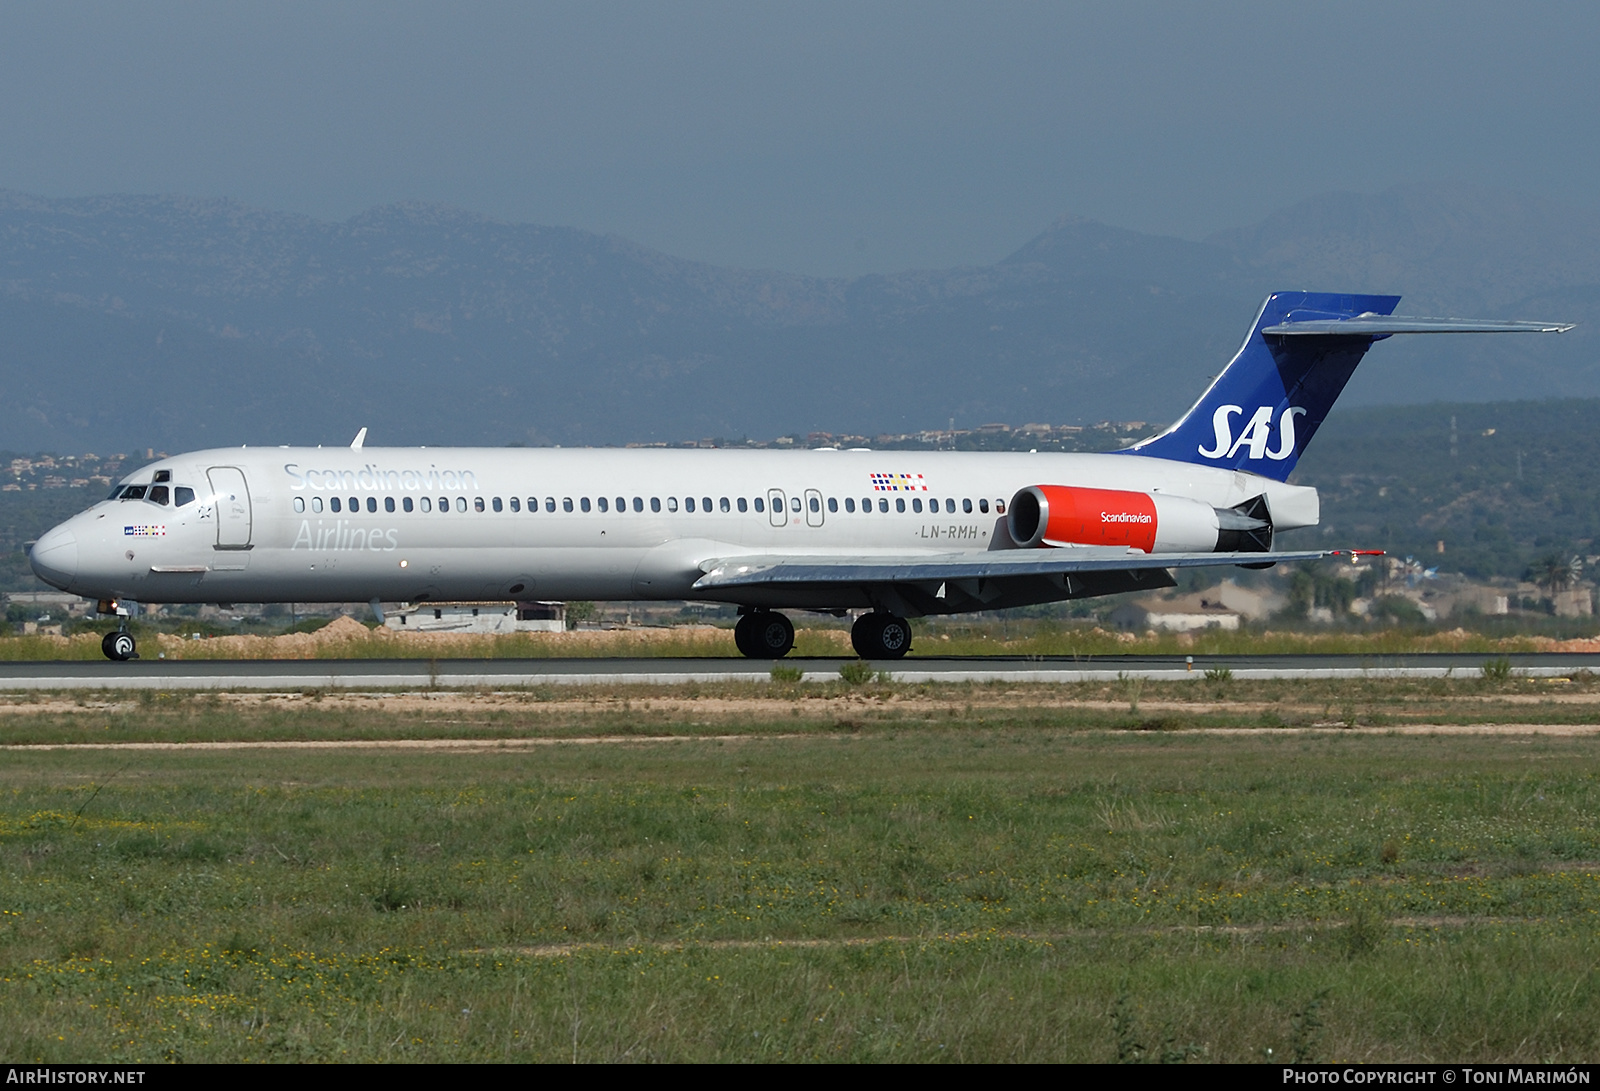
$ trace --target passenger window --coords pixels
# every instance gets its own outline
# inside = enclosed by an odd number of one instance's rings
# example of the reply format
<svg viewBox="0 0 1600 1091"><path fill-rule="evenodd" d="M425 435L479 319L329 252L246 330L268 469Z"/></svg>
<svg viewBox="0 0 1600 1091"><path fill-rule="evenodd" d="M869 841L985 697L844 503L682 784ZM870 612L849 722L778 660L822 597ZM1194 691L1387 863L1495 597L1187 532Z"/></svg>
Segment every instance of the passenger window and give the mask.
<svg viewBox="0 0 1600 1091"><path fill-rule="evenodd" d="M153 480L156 483L171 483L171 470L158 470L154 473Z"/></svg>
<svg viewBox="0 0 1600 1091"><path fill-rule="evenodd" d="M450 511L450 501L448 497L440 497L438 500L438 509L440 513L446 513Z"/></svg>
<svg viewBox="0 0 1600 1091"><path fill-rule="evenodd" d="M150 488L147 498L152 503L164 506L169 502L169 487L165 485L157 485Z"/></svg>
<svg viewBox="0 0 1600 1091"><path fill-rule="evenodd" d="M729 498L723 496L719 501L719 511L726 513L731 511L731 504Z"/></svg>
<svg viewBox="0 0 1600 1091"><path fill-rule="evenodd" d="M598 499L598 507L600 512L607 512L609 509L609 503L606 497L603 496Z"/></svg>
<svg viewBox="0 0 1600 1091"><path fill-rule="evenodd" d="M802 505L800 497L796 496L793 496L790 501L791 510L797 513L802 510Z"/></svg>
<svg viewBox="0 0 1600 1091"><path fill-rule="evenodd" d="M921 513L923 509L923 504L921 498L913 498L912 505L913 511L917 513Z"/></svg>
<svg viewBox="0 0 1600 1091"><path fill-rule="evenodd" d="M737 510L742 513L747 512L749 506L746 498L741 497L736 500L737 506Z"/></svg>
<svg viewBox="0 0 1600 1091"><path fill-rule="evenodd" d="M687 497L684 501L684 510L691 513L696 510L695 503L695 499L692 497Z"/></svg>
<svg viewBox="0 0 1600 1091"><path fill-rule="evenodd" d="M898 513L904 513L906 510L906 504L904 498L896 498L895 503L895 508Z"/></svg>
<svg viewBox="0 0 1600 1091"><path fill-rule="evenodd" d="M455 507L456 511L463 513L467 511L467 501L465 497L456 497ZM481 498L480 500L480 511L481 509Z"/></svg>
<svg viewBox="0 0 1600 1091"><path fill-rule="evenodd" d="M882 513L887 513L889 510L889 503L887 498L879 498L878 505L878 510Z"/></svg>
<svg viewBox="0 0 1600 1091"><path fill-rule="evenodd" d="M617 513L624 513L627 509L626 498L622 497L617 497L615 501L615 505Z"/></svg>
<svg viewBox="0 0 1600 1091"><path fill-rule="evenodd" d="M486 508L484 499L481 496L473 498L473 507L476 512L484 512Z"/></svg>
<svg viewBox="0 0 1600 1091"><path fill-rule="evenodd" d="M845 509L847 513L854 513L856 509L856 503L854 498L846 498L845 503Z"/></svg>
<svg viewBox="0 0 1600 1091"><path fill-rule="evenodd" d="M182 507L194 501L195 497L195 493L192 488L184 486L178 486L174 488L174 501L176 507Z"/></svg>
<svg viewBox="0 0 1600 1091"><path fill-rule="evenodd" d="M360 497L351 497L348 501L348 511L352 513L359 512L360 510Z"/></svg>
<svg viewBox="0 0 1600 1091"><path fill-rule="evenodd" d="M556 502L554 497L547 497L545 501L545 510L548 512L556 512ZM569 498L566 502L566 510L570 511L572 506Z"/></svg>
<svg viewBox="0 0 1600 1091"><path fill-rule="evenodd" d="M340 498L337 496L330 498L329 505L332 512L337 513L341 512L342 508Z"/></svg>
<svg viewBox="0 0 1600 1091"><path fill-rule="evenodd" d="M704 497L702 501L702 510L707 513L712 512L712 501L710 497Z"/></svg>
<svg viewBox="0 0 1600 1091"><path fill-rule="evenodd" d="M496 513L504 511L501 497L497 496L492 499L492 508Z"/></svg>
<svg viewBox="0 0 1600 1091"><path fill-rule="evenodd" d="M813 513L819 513L821 509L820 499L814 496L807 499L809 510Z"/></svg>
<svg viewBox="0 0 1600 1091"><path fill-rule="evenodd" d="M322 497L312 497L312 511L320 514L323 510L324 504ZM184 495L187 491L192 494L192 490L189 490L184 487L179 487L177 491L178 502L180 506L188 501L184 500Z"/></svg>
<svg viewBox="0 0 1600 1091"><path fill-rule="evenodd" d="M837 499L829 497L828 502L828 509L830 513L838 513L839 507Z"/></svg>
<svg viewBox="0 0 1600 1091"><path fill-rule="evenodd" d="M422 497L420 500L420 510L424 513L432 513L432 500L428 497Z"/></svg>
<svg viewBox="0 0 1600 1091"><path fill-rule="evenodd" d="M377 501L375 497L368 497L366 501L366 508L369 513L375 513L377 510Z"/></svg>
<svg viewBox="0 0 1600 1091"><path fill-rule="evenodd" d="M574 503L571 497L563 498L563 503L562 501L564 511L569 513L574 510Z"/></svg>
<svg viewBox="0 0 1600 1091"><path fill-rule="evenodd" d="M580 500L580 507L582 512L587 513L591 511L591 500L587 497L582 497Z"/></svg>
<svg viewBox="0 0 1600 1091"><path fill-rule="evenodd" d="M666 501L667 505L667 509L669 513L676 513L679 509L678 500L674 497L668 497Z"/></svg>
<svg viewBox="0 0 1600 1091"><path fill-rule="evenodd" d="M396 510L396 505L394 497L386 497L384 500L384 505L385 511L391 513Z"/></svg>
<svg viewBox="0 0 1600 1091"><path fill-rule="evenodd" d="M510 510L515 513L521 511L521 504L519 498L513 497L509 499Z"/></svg>
<svg viewBox="0 0 1600 1091"><path fill-rule="evenodd" d="M408 496L402 499L402 507L405 512L410 513L414 511L414 499Z"/></svg>
<svg viewBox="0 0 1600 1091"><path fill-rule="evenodd" d="M296 513L303 513L305 510L305 501L303 497L295 497L293 500L293 508Z"/></svg>
<svg viewBox="0 0 1600 1091"><path fill-rule="evenodd" d="M760 497L756 497L753 501L754 510L758 513L762 513L765 509L764 500Z"/></svg>
<svg viewBox="0 0 1600 1091"><path fill-rule="evenodd" d="M661 512L661 501L659 497L652 497L650 501L650 507L652 512Z"/></svg>
<svg viewBox="0 0 1600 1091"><path fill-rule="evenodd" d="M995 505L995 512L1000 515L1004 515L1006 509L1004 500L996 500Z"/></svg>
<svg viewBox="0 0 1600 1091"><path fill-rule="evenodd" d="M973 509L972 499L968 498L964 498L962 502L963 512L967 514L972 513Z"/></svg>
<svg viewBox="0 0 1600 1091"><path fill-rule="evenodd" d="M633 511L636 513L642 513L644 509L644 502L642 497L636 497L633 498Z"/></svg>
<svg viewBox="0 0 1600 1091"><path fill-rule="evenodd" d="M144 498L147 490L147 486L141 485L127 486L122 497L123 500L139 500Z"/></svg>
<svg viewBox="0 0 1600 1091"><path fill-rule="evenodd" d="M979 499L978 504L980 513L987 514L989 511L989 505L987 499Z"/></svg>

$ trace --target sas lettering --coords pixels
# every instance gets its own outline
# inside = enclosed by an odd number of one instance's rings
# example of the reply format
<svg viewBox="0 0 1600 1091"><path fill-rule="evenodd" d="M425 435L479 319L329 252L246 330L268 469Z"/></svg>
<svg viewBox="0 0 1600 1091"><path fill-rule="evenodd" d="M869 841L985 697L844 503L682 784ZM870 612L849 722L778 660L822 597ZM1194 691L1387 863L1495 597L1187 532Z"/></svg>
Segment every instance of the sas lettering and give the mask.
<svg viewBox="0 0 1600 1091"><path fill-rule="evenodd" d="M1295 447L1294 416L1306 413L1302 407L1288 407L1278 419L1279 445L1274 451L1267 448L1271 440L1273 407L1263 406L1257 408L1238 436L1234 437L1231 418L1244 412L1240 405L1222 405L1217 408L1213 416L1214 448L1199 447L1197 452L1205 458L1232 458L1244 447L1248 447L1247 458L1254 460L1265 458L1276 461L1287 459L1293 454Z"/></svg>

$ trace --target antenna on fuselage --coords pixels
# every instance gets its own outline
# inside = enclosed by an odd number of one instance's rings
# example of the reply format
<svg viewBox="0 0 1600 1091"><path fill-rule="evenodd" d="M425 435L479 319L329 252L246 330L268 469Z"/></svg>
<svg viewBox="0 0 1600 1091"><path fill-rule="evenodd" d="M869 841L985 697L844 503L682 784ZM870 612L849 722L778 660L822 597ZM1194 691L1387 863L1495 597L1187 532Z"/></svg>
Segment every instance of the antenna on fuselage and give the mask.
<svg viewBox="0 0 1600 1091"><path fill-rule="evenodd" d="M351 449L356 450L362 449L369 428L364 426L358 432L350 445Z"/></svg>

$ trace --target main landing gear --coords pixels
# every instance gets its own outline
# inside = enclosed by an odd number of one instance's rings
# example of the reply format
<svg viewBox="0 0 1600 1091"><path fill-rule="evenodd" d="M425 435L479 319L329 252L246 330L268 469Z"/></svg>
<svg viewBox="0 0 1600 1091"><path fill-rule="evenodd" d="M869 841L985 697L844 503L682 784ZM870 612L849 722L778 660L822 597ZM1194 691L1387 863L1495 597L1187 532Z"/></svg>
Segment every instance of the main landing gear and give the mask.
<svg viewBox="0 0 1600 1091"><path fill-rule="evenodd" d="M899 659L911 649L912 629L906 619L884 612L874 612L860 616L852 627L851 642L856 653L864 660Z"/></svg>
<svg viewBox="0 0 1600 1091"><path fill-rule="evenodd" d="M761 659L779 659L787 655L794 645L794 628L788 618L781 614L760 609L740 616L734 630L735 642L738 649L745 657Z"/></svg>
<svg viewBox="0 0 1600 1091"><path fill-rule="evenodd" d="M752 610L739 616L734 632L736 647L746 657L760 659L780 659L792 650L794 643L794 627L783 614L765 610ZM905 619L889 613L875 612L861 616L854 624L851 635L852 647L863 660L887 660L901 658L911 649L912 629Z"/></svg>

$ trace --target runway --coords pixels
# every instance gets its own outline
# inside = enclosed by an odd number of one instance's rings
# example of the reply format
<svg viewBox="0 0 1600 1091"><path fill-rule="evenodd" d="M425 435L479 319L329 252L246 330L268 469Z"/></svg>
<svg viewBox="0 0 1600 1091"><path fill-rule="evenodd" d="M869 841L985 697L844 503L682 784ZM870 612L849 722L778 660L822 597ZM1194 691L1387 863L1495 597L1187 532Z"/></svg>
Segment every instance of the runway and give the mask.
<svg viewBox="0 0 1600 1091"><path fill-rule="evenodd" d="M555 658L550 659L138 661L125 662L37 661L0 663L0 691L69 690L405 690L439 688L511 689L557 685L665 685L695 683L771 683L773 662L743 659ZM1317 655L1194 656L1191 663L1181 656L1011 657L922 657L872 664L899 682L999 682L1064 683L1135 678L1156 681L1203 681L1207 671L1228 669L1236 679L1419 678L1478 677L1485 663L1499 657L1483 653L1431 653L1393 656ZM1560 678L1585 670L1600 675L1600 653L1522 653L1505 656L1517 677ZM779 665L802 672L802 682L835 681L847 659L789 657Z"/></svg>

